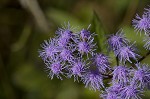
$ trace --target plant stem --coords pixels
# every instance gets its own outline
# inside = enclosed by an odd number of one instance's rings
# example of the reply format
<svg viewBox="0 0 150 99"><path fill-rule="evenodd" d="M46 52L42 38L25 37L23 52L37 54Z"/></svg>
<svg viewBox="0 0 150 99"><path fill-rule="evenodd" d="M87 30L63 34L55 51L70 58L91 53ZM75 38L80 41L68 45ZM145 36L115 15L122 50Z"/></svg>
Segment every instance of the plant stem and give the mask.
<svg viewBox="0 0 150 99"><path fill-rule="evenodd" d="M149 51L145 54L147 55L145 55L138 60L138 62L140 62L144 60L149 54L150 56L150 51Z"/></svg>
<svg viewBox="0 0 150 99"><path fill-rule="evenodd" d="M116 59L117 67L119 64L119 60L117 55Z"/></svg>
<svg viewBox="0 0 150 99"><path fill-rule="evenodd" d="M114 76L110 74L106 74L100 73L104 76L107 76L103 78L107 79L110 79Z"/></svg>

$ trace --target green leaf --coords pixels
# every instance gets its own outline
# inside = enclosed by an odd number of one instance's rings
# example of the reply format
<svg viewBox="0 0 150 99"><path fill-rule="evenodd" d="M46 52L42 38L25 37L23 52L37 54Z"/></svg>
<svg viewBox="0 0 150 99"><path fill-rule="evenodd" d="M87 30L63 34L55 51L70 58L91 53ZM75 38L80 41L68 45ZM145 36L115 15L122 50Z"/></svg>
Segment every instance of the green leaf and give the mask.
<svg viewBox="0 0 150 99"><path fill-rule="evenodd" d="M93 12L92 26L91 31L94 32L95 32L96 36L95 35L95 40L97 44L98 47L97 51L100 52L107 52L106 41L106 33L104 29L103 25L99 17L96 12Z"/></svg>

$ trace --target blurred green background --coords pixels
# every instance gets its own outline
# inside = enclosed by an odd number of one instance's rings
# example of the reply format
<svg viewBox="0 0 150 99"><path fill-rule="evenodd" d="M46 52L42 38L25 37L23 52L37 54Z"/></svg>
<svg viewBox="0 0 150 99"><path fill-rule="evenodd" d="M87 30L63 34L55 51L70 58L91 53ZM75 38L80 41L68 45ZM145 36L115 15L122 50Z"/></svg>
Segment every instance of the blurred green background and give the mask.
<svg viewBox="0 0 150 99"><path fill-rule="evenodd" d="M45 71L44 64L38 56L38 50L40 47L40 45L44 40L54 36L55 30L59 27L65 22L70 22L72 26L77 26L83 28L87 28L90 23L92 25L91 30L96 32L98 35L97 41L100 47L103 44L104 36L103 34L108 34L115 33L118 29L123 28L125 32L127 37L131 39L131 41L137 41L137 46L141 55L144 55L146 52L143 47L143 37L135 33L131 24L132 20L134 17L135 13L139 13L140 15L143 13L144 7L148 7L148 4L150 4L150 0L0 0L0 99L99 99L99 92L89 91L91 90L86 89L82 83L78 83L73 81L73 79L65 79L62 81L55 79L51 80L47 77L47 73ZM146 91L144 94L143 99L150 99L150 92ZM143 61L150 64L149 57ZM100 50L106 51L102 46Z"/></svg>

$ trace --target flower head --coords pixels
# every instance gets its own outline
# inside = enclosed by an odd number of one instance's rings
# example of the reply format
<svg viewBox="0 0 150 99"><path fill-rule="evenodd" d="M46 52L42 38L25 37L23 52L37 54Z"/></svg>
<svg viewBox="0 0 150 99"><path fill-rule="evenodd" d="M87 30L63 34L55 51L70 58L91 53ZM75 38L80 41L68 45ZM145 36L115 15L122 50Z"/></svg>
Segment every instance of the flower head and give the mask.
<svg viewBox="0 0 150 99"><path fill-rule="evenodd" d="M62 47L66 47L68 43L69 44L72 40L76 39L74 38L75 34L73 31L76 29L72 27L71 28L69 21L66 25L66 22L65 24L62 28L58 28L58 31L57 29L56 33L58 36L57 35L58 41L58 45Z"/></svg>
<svg viewBox="0 0 150 99"><path fill-rule="evenodd" d="M61 32L61 37L68 40L72 37L73 33L71 30L65 30L65 32L64 30L62 34Z"/></svg>
<svg viewBox="0 0 150 99"><path fill-rule="evenodd" d="M86 30L87 29L83 29L82 31L81 29L80 35L83 40L86 39L90 38L91 35L90 31Z"/></svg>
<svg viewBox="0 0 150 99"><path fill-rule="evenodd" d="M56 34L60 37L64 38L69 39L72 37L73 33L72 31L76 29L75 28L71 26L69 22L67 24L65 21L64 26L63 24L61 28L58 28L57 32L56 30Z"/></svg>
<svg viewBox="0 0 150 99"><path fill-rule="evenodd" d="M39 54L41 54L39 56L45 61L50 58L53 58L57 53L58 55L59 49L58 48L56 39L54 38L55 39L51 39L47 41L45 40L43 44L41 44L42 50L39 50Z"/></svg>
<svg viewBox="0 0 150 99"><path fill-rule="evenodd" d="M146 13L141 16L143 17L141 17L137 14L135 19L132 20L132 25L133 23L134 28L137 32L137 33L142 31L143 29L146 34L147 34L148 31L147 31L150 27L150 18L148 14Z"/></svg>
<svg viewBox="0 0 150 99"><path fill-rule="evenodd" d="M77 44L78 51L82 54L85 54L83 53L88 54L92 54L92 56L95 50L95 48L94 50L95 44L93 44L94 40L94 38L90 39L86 40L88 41L79 41L77 42L78 46Z"/></svg>
<svg viewBox="0 0 150 99"><path fill-rule="evenodd" d="M131 63L133 62L129 59L131 58L135 60L137 60L137 56L138 57L140 56L134 52L136 51L135 47L133 47L133 44L129 46L124 46L119 49L115 51L115 54L118 58L119 56L120 62L124 62L124 64L127 60L128 61Z"/></svg>
<svg viewBox="0 0 150 99"><path fill-rule="evenodd" d="M125 36L122 30L120 30L115 34L110 36L107 42L108 42L109 46L110 49L115 51L116 50L124 46L125 45L127 45L129 41Z"/></svg>
<svg viewBox="0 0 150 99"><path fill-rule="evenodd" d="M88 67L86 61L84 61L81 59L77 59L71 62L71 67L69 69L69 74L70 78L72 76L74 76L74 81L76 81L77 80L78 82L78 77L82 77L83 75L83 73L85 73Z"/></svg>
<svg viewBox="0 0 150 99"><path fill-rule="evenodd" d="M60 54L61 58L66 61L72 61L73 59L72 51L67 49L63 49Z"/></svg>
<svg viewBox="0 0 150 99"><path fill-rule="evenodd" d="M85 85L85 87L89 87L89 89L96 91L96 90L100 90L102 86L103 87L104 87L103 82L103 76L98 72L100 71L95 70L91 70L87 72L82 76L82 80Z"/></svg>
<svg viewBox="0 0 150 99"><path fill-rule="evenodd" d="M67 45L68 43L69 45L69 39L64 38L60 37L58 39L58 45L65 48Z"/></svg>
<svg viewBox="0 0 150 99"><path fill-rule="evenodd" d="M139 64L136 64L138 69L134 71L134 76L132 82L132 83L136 84L140 87L142 88L147 87L148 87L148 86L150 83L150 69L148 65L147 64L143 64L137 63Z"/></svg>
<svg viewBox="0 0 150 99"><path fill-rule="evenodd" d="M142 90L139 89L135 86L127 85L129 86L124 86L126 87L122 88L122 92L121 90L120 95L121 99L140 99L142 98L138 95L141 95L142 91Z"/></svg>
<svg viewBox="0 0 150 99"><path fill-rule="evenodd" d="M112 81L113 84L118 83L124 85L128 83L130 78L129 79L130 75L130 72L128 68L124 66L116 66L113 72L112 71L113 76Z"/></svg>
<svg viewBox="0 0 150 99"><path fill-rule="evenodd" d="M49 71L49 75L48 75L52 80L54 77L55 75L57 78L62 80L61 74L62 76L64 74L62 70L65 68L64 65L64 64L60 58L57 57L53 60L51 60L48 62L46 64L47 71Z"/></svg>
<svg viewBox="0 0 150 99"><path fill-rule="evenodd" d="M113 85L107 88L105 92L103 92L102 97L105 99L120 99L119 94L120 96L120 92L122 88L122 85L118 84L113 84Z"/></svg>
<svg viewBox="0 0 150 99"><path fill-rule="evenodd" d="M86 42L82 41L84 42L80 42L78 45L79 50L78 48L78 50L82 53L85 53L83 52L88 53L90 49L90 45Z"/></svg>
<svg viewBox="0 0 150 99"><path fill-rule="evenodd" d="M94 58L94 65L95 63L100 72L105 73L106 73L107 70L111 69L110 66L109 60L107 59L109 59L108 56L107 56L103 54L99 53L100 54L96 54Z"/></svg>
<svg viewBox="0 0 150 99"><path fill-rule="evenodd" d="M104 93L100 96L104 99L119 99L118 95L114 92L109 92L108 93Z"/></svg>

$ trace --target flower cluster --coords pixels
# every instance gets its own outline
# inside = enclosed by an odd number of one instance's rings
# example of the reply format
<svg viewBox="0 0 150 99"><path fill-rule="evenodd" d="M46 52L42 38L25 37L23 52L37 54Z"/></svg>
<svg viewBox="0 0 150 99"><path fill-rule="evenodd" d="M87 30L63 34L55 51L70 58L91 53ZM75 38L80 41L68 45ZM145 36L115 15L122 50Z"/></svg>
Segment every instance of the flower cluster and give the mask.
<svg viewBox="0 0 150 99"><path fill-rule="evenodd" d="M133 43L134 44L130 44L130 42L125 36L122 30L120 31L119 31L115 34L110 36L107 42L108 42L109 47L112 51L113 50L114 53L116 57L118 57L120 60L120 62L124 62L125 63L127 61L131 63L131 59L130 61L131 58L135 60L137 60L137 56L138 57L140 56L136 53L136 49L133 45L135 44Z"/></svg>
<svg viewBox="0 0 150 99"><path fill-rule="evenodd" d="M58 30L56 32L56 37L44 42L45 43L41 44L42 49L39 50L39 55L43 60L46 65L46 67L49 72L49 76L52 80L55 76L59 79L63 80L63 76L67 78L69 78L74 77L74 81L83 81L83 82L85 85L85 87L89 87L92 90L100 90L103 86L104 88L103 79L104 78L103 74L110 70L109 58L105 55L101 53L96 53L96 45L94 42L94 38L95 34L90 32L88 29L83 29L79 31L74 31L74 28L71 27L69 23L67 25L62 28L58 28Z"/></svg>
<svg viewBox="0 0 150 99"><path fill-rule="evenodd" d="M110 57L101 52L102 53L97 53L98 51L96 50L97 46L94 42L94 38L95 34L91 33L89 29L83 29L78 31L74 31L77 29L72 28L69 23L62 28L58 28L56 32L56 36L44 42L41 46L42 49L39 50L39 55L44 62L48 72L48 75L52 80L55 76L59 79L63 80L63 77L69 78L73 77L74 81L81 82L85 85L85 87L95 91L101 91L102 94L99 96L105 99L141 99L141 96L144 91L144 89L148 89L150 82L150 68L148 64L145 64L139 63L150 54L150 51L143 57L137 53L138 51L135 46L135 42L133 43L125 37L123 30L121 29L115 34L109 36L107 40L108 50L113 52L116 60L116 66L111 66ZM149 32L150 28L150 9L146 9L146 10L142 16L136 15L136 17L133 21L133 25L136 31L139 32L145 31L144 35L147 37L143 40L147 43L143 46L148 50L150 50L150 36ZM109 79L109 87L106 87L104 80Z"/></svg>

